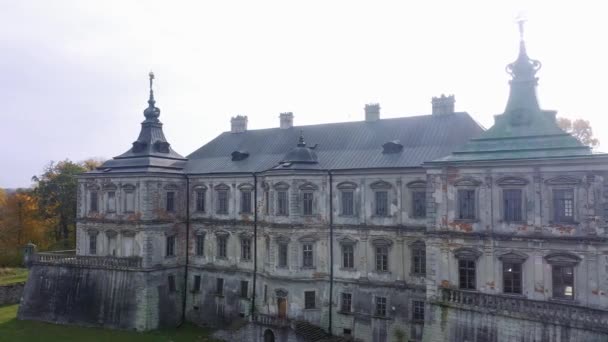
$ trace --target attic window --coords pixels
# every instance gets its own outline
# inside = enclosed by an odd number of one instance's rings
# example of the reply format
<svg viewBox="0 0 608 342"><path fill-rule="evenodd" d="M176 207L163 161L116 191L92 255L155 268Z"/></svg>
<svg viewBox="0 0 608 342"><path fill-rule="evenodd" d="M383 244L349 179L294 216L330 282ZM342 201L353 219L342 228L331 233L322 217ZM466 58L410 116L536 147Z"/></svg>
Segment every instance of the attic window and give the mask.
<svg viewBox="0 0 608 342"><path fill-rule="evenodd" d="M169 148L170 144L168 142L158 141L154 143L155 150L161 153L169 153Z"/></svg>
<svg viewBox="0 0 608 342"><path fill-rule="evenodd" d="M138 152L142 152L146 146L146 142L136 141L134 142L133 143L133 149L132 147L133 152L137 153Z"/></svg>
<svg viewBox="0 0 608 342"><path fill-rule="evenodd" d="M248 158L249 154L248 152L244 151L235 151L231 153L232 159L232 161L239 161Z"/></svg>
<svg viewBox="0 0 608 342"><path fill-rule="evenodd" d="M383 149L383 154L388 154L399 153L403 150L403 146L400 142L399 140L394 140L386 143L382 145Z"/></svg>

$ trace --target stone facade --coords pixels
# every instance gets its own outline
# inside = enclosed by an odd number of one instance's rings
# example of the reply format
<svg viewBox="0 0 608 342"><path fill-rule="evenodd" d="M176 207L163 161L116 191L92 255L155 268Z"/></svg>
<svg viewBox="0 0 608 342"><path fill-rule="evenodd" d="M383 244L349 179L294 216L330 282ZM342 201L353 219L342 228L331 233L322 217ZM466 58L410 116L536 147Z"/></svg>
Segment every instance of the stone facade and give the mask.
<svg viewBox="0 0 608 342"><path fill-rule="evenodd" d="M538 62L528 58L523 40L517 61L509 65L511 92L505 113L497 116L495 126L483 132L466 113L454 113L454 96L433 99L433 115L397 121L381 120L379 104L367 105L364 122L306 126L306 132L322 144L308 146L301 131L296 146L277 143L297 139L292 113L281 115L281 129L248 132L244 115L232 120L233 128L185 158L172 151L163 136L152 91L141 134L131 150L80 178L78 194L77 256L71 256L33 255L32 272L20 313L21 318L142 330L176 325L183 320L224 329L217 336L236 341L312 341L327 333L368 341L556 341L606 341L608 337L608 224L608 156L592 152L556 126L555 112L540 110L535 91Z"/></svg>

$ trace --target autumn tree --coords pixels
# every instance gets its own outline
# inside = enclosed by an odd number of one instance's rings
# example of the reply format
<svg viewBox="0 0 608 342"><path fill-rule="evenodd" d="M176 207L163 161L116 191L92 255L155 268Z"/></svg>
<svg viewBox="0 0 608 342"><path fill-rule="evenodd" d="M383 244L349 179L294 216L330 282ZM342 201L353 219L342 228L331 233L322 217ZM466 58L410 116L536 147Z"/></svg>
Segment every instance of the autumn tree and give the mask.
<svg viewBox="0 0 608 342"><path fill-rule="evenodd" d="M558 126L568 133L569 133L579 140L583 145L589 146L593 148L599 145L599 140L596 138L594 138L592 128L589 121L581 119L571 120L567 118L558 118Z"/></svg>
<svg viewBox="0 0 608 342"><path fill-rule="evenodd" d="M13 249L17 250L27 242L31 241L38 245L45 245L48 240L45 233L46 226L39 214L37 199L32 195L31 190L21 190L6 196L2 206L2 222L0 226L0 245L7 249Z"/></svg>
<svg viewBox="0 0 608 342"><path fill-rule="evenodd" d="M72 234L75 230L77 199L77 181L76 176L88 170L83 163L76 163L66 160L57 163L51 162L44 170L43 174L39 176L35 176L31 179L36 183L34 193L37 198L42 218L48 221L54 238L57 242L61 241L66 248L73 247L74 243Z"/></svg>

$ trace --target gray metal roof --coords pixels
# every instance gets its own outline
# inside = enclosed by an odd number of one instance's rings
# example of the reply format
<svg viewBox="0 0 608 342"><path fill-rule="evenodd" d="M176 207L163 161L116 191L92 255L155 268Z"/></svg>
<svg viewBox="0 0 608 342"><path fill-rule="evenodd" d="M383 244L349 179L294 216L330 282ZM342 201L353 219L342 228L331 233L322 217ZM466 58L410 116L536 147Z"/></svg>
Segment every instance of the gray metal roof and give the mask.
<svg viewBox="0 0 608 342"><path fill-rule="evenodd" d="M190 174L255 172L265 171L276 167L297 144L301 129L306 139L306 143L311 147L318 146L314 149L318 158L318 164L314 164L314 169L354 169L408 167L419 167L423 162L437 159L446 156L463 145L470 139L479 135L483 130L468 114L463 112L445 115L430 115L385 119L372 122L349 122L301 126L285 129L276 128L255 130L238 133L225 132L220 135L188 156L184 172ZM383 145L390 141L399 141L404 148L398 153L383 153ZM234 151L246 151L250 155L243 160L233 161L231 156Z"/></svg>

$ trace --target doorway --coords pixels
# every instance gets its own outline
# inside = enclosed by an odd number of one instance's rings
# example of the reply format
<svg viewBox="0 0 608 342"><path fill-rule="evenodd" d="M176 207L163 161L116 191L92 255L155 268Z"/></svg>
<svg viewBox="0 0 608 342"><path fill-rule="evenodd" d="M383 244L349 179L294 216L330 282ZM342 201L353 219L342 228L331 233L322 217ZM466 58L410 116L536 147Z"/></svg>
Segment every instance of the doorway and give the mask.
<svg viewBox="0 0 608 342"><path fill-rule="evenodd" d="M287 314L287 302L286 298L282 297L278 297L280 298L277 298L278 310L278 317L281 318L286 318Z"/></svg>
<svg viewBox="0 0 608 342"><path fill-rule="evenodd" d="M264 342L275 342L275 337L273 332L269 329L267 329L264 333Z"/></svg>

